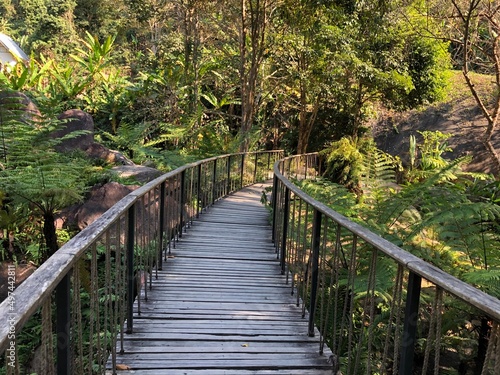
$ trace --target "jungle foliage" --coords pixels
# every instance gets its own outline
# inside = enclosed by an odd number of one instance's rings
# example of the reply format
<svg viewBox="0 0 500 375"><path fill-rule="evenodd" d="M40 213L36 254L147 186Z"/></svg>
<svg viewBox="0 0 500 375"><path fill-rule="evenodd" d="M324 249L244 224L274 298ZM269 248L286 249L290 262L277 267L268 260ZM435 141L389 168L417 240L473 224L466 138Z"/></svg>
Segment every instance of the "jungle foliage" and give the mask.
<svg viewBox="0 0 500 375"><path fill-rule="evenodd" d="M410 3L392 0L378 2L286 0L204 1L197 0L143 1L48 0L26 1L2 0L0 30L14 38L30 56L29 64L0 69L0 89L21 91L40 108L42 123L55 127L55 118L66 109L81 109L92 115L95 125L95 139L111 149L120 151L138 164L146 164L167 171L194 159L241 150L283 148L290 152L318 151L345 135L355 138L366 131L365 124L377 103L401 110L431 102L442 97L449 60L446 43L428 37L427 24ZM20 162L30 165L14 185L18 169L7 163L2 172L5 176L2 186L10 213L20 209L32 212L30 199L13 200L12 193L30 198L36 176L26 174L33 166L21 157ZM53 145L46 144L38 161L48 160L46 168L61 171L66 186L76 186L72 200L79 199L94 177L81 182L78 165L85 165L80 158L62 161L54 152ZM47 222L68 200L60 190L50 206L40 210L40 223ZM24 145L31 144L36 136L32 130L15 134ZM407 23L409 17L420 22L417 26ZM56 241L52 239L49 253L56 250ZM18 119L19 130L28 126ZM24 231L17 222L15 231Z"/></svg>
<svg viewBox="0 0 500 375"><path fill-rule="evenodd" d="M377 233L388 240L424 260L495 297L500 298L500 261L497 250L500 239L500 209L499 202L500 186L493 176L475 173L464 173L461 168L470 158L447 160L443 155L448 149L446 142L448 135L437 132L422 132L410 142L410 162L404 168L401 161L379 150L368 140L346 138L334 143L323 154L326 167L322 177L316 180L295 181L301 189L338 212ZM483 365L485 353L482 343L487 339L490 325L489 318L451 296L445 296L443 303L443 326L440 330L442 355L449 349L458 353L457 358L447 360L448 371L454 374L479 373ZM378 262L376 273L376 303L382 316L387 301L392 299L392 286L386 280L394 280L398 266L391 262ZM361 301L365 299L368 268L366 264L373 254L371 246L360 246L361 250L355 268L355 279L363 285L359 290L354 282L352 293L356 308L362 311ZM429 314L431 301L437 288L430 283L422 288L420 314L421 328L432 324ZM363 345L372 345L373 353L381 353L386 326L379 322L373 330L373 339ZM418 343L415 348L415 365L422 365L429 343L423 328L418 334ZM345 251L332 246L326 257L328 265L335 263L336 253ZM346 348L337 348L341 363L349 354ZM338 273L348 272L347 264L340 264ZM330 300L328 306L335 304ZM358 327L364 326L358 321ZM326 274L335 273L328 270Z"/></svg>
<svg viewBox="0 0 500 375"><path fill-rule="evenodd" d="M28 71L20 67L9 73L4 72L4 85L26 92L37 104L59 109L78 108L88 111L94 118L99 133L108 133L115 137L103 137L112 147L116 145L120 127L140 127L145 130L134 142L162 151L173 151L179 154L211 155L240 149L285 147L289 152L316 151L345 135L355 136L362 132L376 101L398 109L411 108L441 98L446 81L444 73L449 63L447 44L425 36L427 24L422 17L417 25L407 23L407 18L419 18L411 4L394 0L378 2L286 0L242 1L148 1L38 0L34 2L3 0L0 6L4 11L0 31L10 34L32 57Z"/></svg>
<svg viewBox="0 0 500 375"><path fill-rule="evenodd" d="M500 192L499 182L488 176L464 174L459 167L468 160L445 160L446 134L423 133L410 141L409 162L404 169L400 159L378 151L367 135L367 121L380 106L402 111L435 102L445 95L447 68L461 68L467 80L468 72L499 73L499 60L484 54L499 51L498 23L492 23L500 9L495 2L478 0L427 1L283 0L0 0L0 31L11 35L30 55L30 63L0 70L0 92L23 92L39 107L40 115L27 117L16 101L0 105L0 235L4 246L0 248L0 259L43 261L59 247L53 221L56 211L81 199L106 166L90 164L79 155L62 155L56 152L57 141L47 136L62 124L54 120L65 109L81 109L93 115L96 139L112 149L119 150L140 165L146 163L166 171L193 159L241 150L284 148L287 153L321 151L328 165L323 180L302 183L302 188L343 214L363 224L424 259L500 298L500 261L495 251L499 242ZM472 90L488 121L485 143L490 142L498 117L500 100L490 104ZM462 31L471 31L468 44Z"/></svg>
<svg viewBox="0 0 500 375"><path fill-rule="evenodd" d="M404 168L400 160L379 150L370 141L345 138L335 143L323 153L327 167L320 182L304 182L301 187L345 215L359 222L429 262L460 278L470 281L475 280L479 274L489 270L489 279L474 285L500 297L500 286L498 279L500 260L495 254L500 238L500 228L499 183L490 175L463 172L461 167L469 161L470 156L448 161L443 155L448 149L446 142L448 135L438 132L420 132L419 140L410 141L410 164Z"/></svg>

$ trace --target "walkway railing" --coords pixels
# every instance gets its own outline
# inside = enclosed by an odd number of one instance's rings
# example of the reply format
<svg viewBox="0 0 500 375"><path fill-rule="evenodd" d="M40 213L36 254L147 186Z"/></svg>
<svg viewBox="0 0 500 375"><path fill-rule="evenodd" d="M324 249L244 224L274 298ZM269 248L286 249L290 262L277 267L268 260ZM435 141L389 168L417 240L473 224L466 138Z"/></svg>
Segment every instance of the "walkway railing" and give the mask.
<svg viewBox="0 0 500 375"><path fill-rule="evenodd" d="M317 154L311 154L287 158L278 162L274 169L274 201L273 238L278 251L282 272L288 275L292 291L297 294L297 304L310 311L309 333L314 336L314 323L318 325L320 332L320 352L326 344L333 350L335 366L345 375L372 374L500 374L500 301L461 281L405 251L361 226L356 224L307 195L288 180L317 176L319 167Z"/></svg>
<svg viewBox="0 0 500 375"><path fill-rule="evenodd" d="M226 155L208 159L184 166L162 176L131 193L116 204L101 217L73 238L42 265L19 287L9 284L9 297L0 306L0 352L5 357L0 373L14 374L35 372L46 375L57 374L103 374L109 356L116 369L117 348L126 333L132 333L134 329L133 312L134 301L139 304L142 299L146 299L156 272L168 258L169 250L189 227L192 219L220 198L254 182L272 178L272 165L283 155L281 151ZM29 362L32 368L20 368Z"/></svg>

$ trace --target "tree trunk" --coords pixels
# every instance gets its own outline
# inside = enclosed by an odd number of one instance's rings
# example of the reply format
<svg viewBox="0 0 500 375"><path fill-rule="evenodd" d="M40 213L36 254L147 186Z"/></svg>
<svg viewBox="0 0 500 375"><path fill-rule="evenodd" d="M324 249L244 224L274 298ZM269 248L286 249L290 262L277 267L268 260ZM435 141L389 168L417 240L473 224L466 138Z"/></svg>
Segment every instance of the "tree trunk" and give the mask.
<svg viewBox="0 0 500 375"><path fill-rule="evenodd" d="M183 21L184 43L184 75L185 83L189 88L189 112L192 114L196 112L199 99L199 56L200 35L198 14L196 2L186 2L182 1L181 3L182 9L181 9ZM202 120L198 119L198 123Z"/></svg>
<svg viewBox="0 0 500 375"><path fill-rule="evenodd" d="M248 151L250 144L249 136L252 129L256 112L256 90L259 77L259 69L261 65L265 48L265 39L267 23L268 23L267 15L269 5L267 0L259 1L255 3L250 3L249 9L247 9L247 0L241 0L240 6L241 10L240 51L240 81L242 118L239 132L240 148L240 152L244 152ZM247 45L249 37L249 44L251 48Z"/></svg>
<svg viewBox="0 0 500 375"><path fill-rule="evenodd" d="M298 155L306 153L307 149L308 140L309 140L310 129L308 129L307 112L307 99L306 86L301 77L300 82L300 103L299 122L299 126L297 152ZM299 60L299 72L304 72L305 68L305 58L304 53L301 52Z"/></svg>
<svg viewBox="0 0 500 375"><path fill-rule="evenodd" d="M247 70L247 59L248 55L246 38L247 40L247 25L246 21L247 17L246 4L246 0L241 0L240 4L241 14L240 47L239 45L240 53L240 79L241 101L242 118L239 133L240 143L239 152L247 152L249 147L248 137L248 133L252 120L249 111L250 111L249 98L249 86Z"/></svg>
<svg viewBox="0 0 500 375"><path fill-rule="evenodd" d="M43 253L41 261L45 261L47 259L57 251L59 247L58 245L54 214L53 212L45 212L43 215L44 224L43 222L43 233L46 247L46 251Z"/></svg>
<svg viewBox="0 0 500 375"><path fill-rule="evenodd" d="M318 114L319 108L321 101L321 95L318 95L314 104L312 111L308 117L307 107L302 105L301 111L299 115L299 132L298 139L297 154L302 154L306 153L311 133Z"/></svg>

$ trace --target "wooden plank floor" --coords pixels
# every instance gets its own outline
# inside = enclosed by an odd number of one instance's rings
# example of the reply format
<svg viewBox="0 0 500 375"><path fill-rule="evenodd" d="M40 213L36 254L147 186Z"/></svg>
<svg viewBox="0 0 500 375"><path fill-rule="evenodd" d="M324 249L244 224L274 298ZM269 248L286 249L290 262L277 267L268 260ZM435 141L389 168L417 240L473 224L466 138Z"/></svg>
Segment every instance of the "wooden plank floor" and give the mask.
<svg viewBox="0 0 500 375"><path fill-rule="evenodd" d="M318 339L307 336L307 319L301 319L301 309L297 307L284 278L281 274L272 242L269 214L260 201L263 185L257 184L243 190L217 203L188 229L172 253L149 294L149 302L141 302L141 314L134 317L134 333L125 337L125 354L118 354L117 363L131 368L117 374L172 375L182 374L213 375L284 374L293 375L332 374L332 367L328 360L332 352L319 355Z"/></svg>

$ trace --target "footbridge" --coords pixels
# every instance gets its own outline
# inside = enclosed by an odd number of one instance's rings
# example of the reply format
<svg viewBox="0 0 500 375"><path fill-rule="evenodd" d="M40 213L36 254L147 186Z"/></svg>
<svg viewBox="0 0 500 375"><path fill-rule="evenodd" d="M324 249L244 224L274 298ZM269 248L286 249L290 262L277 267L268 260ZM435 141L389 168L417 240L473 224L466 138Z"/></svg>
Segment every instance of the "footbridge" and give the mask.
<svg viewBox="0 0 500 375"><path fill-rule="evenodd" d="M317 153L284 158L280 150L226 155L189 164L160 177L128 195L61 248L20 286L12 285L10 297L0 305L0 350L3 354L0 374L193 374L204 375L291 374L500 374L500 301L460 281L326 207L297 188L292 181L315 177L322 171ZM459 314L470 318L459 322L452 318Z"/></svg>

